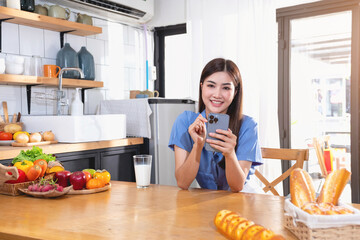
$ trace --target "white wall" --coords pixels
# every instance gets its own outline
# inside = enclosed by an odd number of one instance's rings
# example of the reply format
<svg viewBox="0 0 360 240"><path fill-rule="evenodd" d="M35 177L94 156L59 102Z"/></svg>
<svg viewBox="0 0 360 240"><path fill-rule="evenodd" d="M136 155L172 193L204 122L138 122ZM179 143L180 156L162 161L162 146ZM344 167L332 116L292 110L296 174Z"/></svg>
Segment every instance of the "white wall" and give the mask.
<svg viewBox="0 0 360 240"><path fill-rule="evenodd" d="M186 1L188 0L155 0L154 16L152 20L147 24L152 27L156 27L174 25L185 23L186 23Z"/></svg>
<svg viewBox="0 0 360 240"><path fill-rule="evenodd" d="M81 46L86 46L88 50L94 57L96 68L96 76L95 81L104 81L104 87L86 91L85 110L85 114L94 114L98 104L102 99L120 99L129 98L129 91L134 89L145 90L146 86L145 68L144 33L143 29L109 21L98 18L94 18L94 26L102 27L103 33L96 35L84 37L69 34L65 34L65 42L70 43L71 47L76 51L80 50ZM56 64L56 55L60 48L60 34L57 32L2 22L2 51L0 54L0 58L4 58L8 55L16 55L31 58L32 55L39 55L42 59L42 64ZM8 101L9 114L20 112L24 115L27 115L26 86L0 85L0 101ZM31 111L31 115L51 115L56 113L56 103L52 100L44 100L39 98L40 95L49 98L53 98L56 88L50 87L32 87ZM70 102L75 91L74 89L65 89L67 96ZM152 37L148 32L149 52L153 52L152 47ZM75 21L76 9L70 9L72 13L70 20ZM4 0L0 0L0 5L5 6ZM151 65L153 54L149 54ZM36 4L41 3L47 1L36 1ZM1 105L0 107L0 114L3 113Z"/></svg>

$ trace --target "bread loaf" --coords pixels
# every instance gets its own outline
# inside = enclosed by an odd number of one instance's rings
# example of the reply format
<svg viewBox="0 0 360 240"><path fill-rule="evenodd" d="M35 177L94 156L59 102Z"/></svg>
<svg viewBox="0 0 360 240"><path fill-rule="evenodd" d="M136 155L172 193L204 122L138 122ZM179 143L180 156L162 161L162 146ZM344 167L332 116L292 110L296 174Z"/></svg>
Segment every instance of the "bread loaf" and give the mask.
<svg viewBox="0 0 360 240"><path fill-rule="evenodd" d="M351 210L343 206L336 206L331 203L324 203L308 202L310 203L306 203L302 206L302 210L312 215L333 215L348 214L352 214L355 213Z"/></svg>
<svg viewBox="0 0 360 240"><path fill-rule="evenodd" d="M350 179L351 173L344 168L341 169L337 170L335 170L328 175L323 186L319 196L317 200L318 203L331 203L337 206L339 198L347 183Z"/></svg>
<svg viewBox="0 0 360 240"><path fill-rule="evenodd" d="M275 235L271 230L267 229L262 226L254 224L254 222L248 220L242 217L236 213L228 210L222 210L217 213L214 220L214 223L218 230L229 239L250 240L282 240L286 239L279 235Z"/></svg>
<svg viewBox="0 0 360 240"><path fill-rule="evenodd" d="M291 173L290 178L290 186L291 202L296 206L300 208L306 203L315 201L315 191L312 180L308 173L304 170L299 168L295 168Z"/></svg>

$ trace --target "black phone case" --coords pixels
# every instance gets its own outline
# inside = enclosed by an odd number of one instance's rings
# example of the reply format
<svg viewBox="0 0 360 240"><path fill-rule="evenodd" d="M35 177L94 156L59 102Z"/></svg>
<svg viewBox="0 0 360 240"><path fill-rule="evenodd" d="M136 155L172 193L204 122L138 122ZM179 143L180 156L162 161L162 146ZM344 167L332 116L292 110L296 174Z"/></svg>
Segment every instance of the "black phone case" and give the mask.
<svg viewBox="0 0 360 240"><path fill-rule="evenodd" d="M217 128L218 129L227 130L229 125L229 115L225 114L213 113L209 113L208 117L207 128L207 134L206 139L211 139L220 140L209 136L209 133L216 133ZM205 144L205 148L207 151L218 152L220 152L219 151L211 147L210 144L206 142Z"/></svg>

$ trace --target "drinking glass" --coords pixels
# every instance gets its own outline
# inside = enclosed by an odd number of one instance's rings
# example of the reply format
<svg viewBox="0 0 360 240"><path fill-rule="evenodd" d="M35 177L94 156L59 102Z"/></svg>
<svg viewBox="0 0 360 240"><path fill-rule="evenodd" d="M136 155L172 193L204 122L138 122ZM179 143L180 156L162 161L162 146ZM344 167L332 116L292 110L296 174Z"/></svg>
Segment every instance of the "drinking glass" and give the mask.
<svg viewBox="0 0 360 240"><path fill-rule="evenodd" d="M136 182L137 188L146 188L150 186L151 169L152 157L151 155L135 155L133 156L134 162L135 174L136 178Z"/></svg>

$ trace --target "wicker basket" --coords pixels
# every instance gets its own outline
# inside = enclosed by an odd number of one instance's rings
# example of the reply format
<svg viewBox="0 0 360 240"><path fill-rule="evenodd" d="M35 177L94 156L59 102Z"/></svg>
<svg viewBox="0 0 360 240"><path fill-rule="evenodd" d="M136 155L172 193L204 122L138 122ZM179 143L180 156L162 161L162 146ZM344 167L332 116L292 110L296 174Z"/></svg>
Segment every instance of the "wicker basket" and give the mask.
<svg viewBox="0 0 360 240"><path fill-rule="evenodd" d="M23 129L24 125L22 122L17 122L15 123L0 123L0 131L4 131L4 127L7 125L11 124L15 124L20 125Z"/></svg>
<svg viewBox="0 0 360 240"><path fill-rule="evenodd" d="M22 188L26 188L30 185L39 181L27 181L29 182L17 183L13 184L5 183L2 185L0 185L0 194L2 194L14 196L25 194L18 189ZM52 174L46 175L45 174L44 178L50 180L54 178L55 173L50 173Z"/></svg>
<svg viewBox="0 0 360 240"><path fill-rule="evenodd" d="M291 216L285 215L284 218L285 227L291 231L298 239L303 240L337 240L342 239L351 240L355 240L360 238L360 225L350 225L341 227L331 228L321 228L311 229L301 222L297 222L295 227L293 219Z"/></svg>

